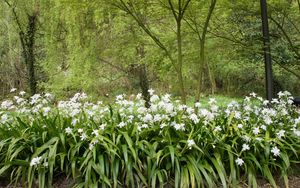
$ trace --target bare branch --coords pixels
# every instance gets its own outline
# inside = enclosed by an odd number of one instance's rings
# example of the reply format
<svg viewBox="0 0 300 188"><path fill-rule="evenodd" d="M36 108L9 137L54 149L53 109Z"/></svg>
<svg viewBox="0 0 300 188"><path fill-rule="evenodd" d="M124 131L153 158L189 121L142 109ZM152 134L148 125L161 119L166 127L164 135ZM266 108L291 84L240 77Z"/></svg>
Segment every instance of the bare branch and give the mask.
<svg viewBox="0 0 300 188"><path fill-rule="evenodd" d="M271 21L272 20L282 33L290 45L290 46L293 51L297 56L299 58L300 58L300 54L296 47L294 45L291 39L288 34L287 34L285 30L280 23L277 22L277 20L270 16Z"/></svg>
<svg viewBox="0 0 300 188"><path fill-rule="evenodd" d="M168 2L170 6L170 8L174 17L177 22L178 20L178 18L180 14L180 10L178 14L176 14L175 9L171 0L168 0Z"/></svg>

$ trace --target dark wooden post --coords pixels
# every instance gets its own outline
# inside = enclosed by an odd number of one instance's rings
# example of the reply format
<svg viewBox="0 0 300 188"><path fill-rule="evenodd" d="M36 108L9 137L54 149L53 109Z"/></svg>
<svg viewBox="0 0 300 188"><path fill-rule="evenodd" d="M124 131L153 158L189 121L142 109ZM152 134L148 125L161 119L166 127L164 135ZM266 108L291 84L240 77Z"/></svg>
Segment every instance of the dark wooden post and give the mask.
<svg viewBox="0 0 300 188"><path fill-rule="evenodd" d="M265 69L266 87L266 92L267 98L270 102L272 100L273 96L273 85L272 66L271 57L270 48L269 29L268 24L267 5L266 0L260 0L261 10L262 29L263 35L263 42L264 46L263 47L264 53Z"/></svg>

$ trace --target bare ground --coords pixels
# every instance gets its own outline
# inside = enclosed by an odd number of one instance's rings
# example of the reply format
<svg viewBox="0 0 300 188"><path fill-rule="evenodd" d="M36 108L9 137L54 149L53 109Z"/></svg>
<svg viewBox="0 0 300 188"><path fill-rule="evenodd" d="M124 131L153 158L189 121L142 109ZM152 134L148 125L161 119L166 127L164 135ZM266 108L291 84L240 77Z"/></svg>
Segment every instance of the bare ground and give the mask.
<svg viewBox="0 0 300 188"><path fill-rule="evenodd" d="M54 184L54 188L72 188L73 184L74 186L74 181L71 179L69 179L64 177L60 177L56 179ZM300 188L300 175L294 175L289 177L289 188ZM23 185L19 184L15 187L14 185L8 185L9 182L5 180L0 180L0 188L22 188L22 186ZM262 179L257 179L258 187L261 188L272 188L272 187L266 180ZM285 188L285 186L282 180L278 179L276 180L277 182L278 188ZM239 185L240 188L246 188L248 187L247 182L241 182ZM38 188L38 186L35 187Z"/></svg>

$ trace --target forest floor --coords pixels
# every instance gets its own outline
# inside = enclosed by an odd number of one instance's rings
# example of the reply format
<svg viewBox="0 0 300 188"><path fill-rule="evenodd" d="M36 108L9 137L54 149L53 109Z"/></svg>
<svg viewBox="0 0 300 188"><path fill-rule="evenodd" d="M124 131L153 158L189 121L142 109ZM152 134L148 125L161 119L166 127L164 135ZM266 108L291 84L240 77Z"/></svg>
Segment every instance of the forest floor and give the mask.
<svg viewBox="0 0 300 188"><path fill-rule="evenodd" d="M72 188L74 184L74 182L73 180L61 177L56 179L53 186L55 187L53 188ZM300 175L293 175L289 177L289 188L299 188L300 186ZM258 187L259 188L272 188L272 187L266 180L262 179L257 179ZM0 181L0 188L22 188L22 186L21 185L13 186L8 185L8 182L4 180L2 181ZM285 188L284 182L280 180L277 180L277 182L278 188ZM247 182L241 182L239 185L240 188L246 188L248 187ZM38 186L35 187L38 188ZM219 187L221 188L221 186Z"/></svg>

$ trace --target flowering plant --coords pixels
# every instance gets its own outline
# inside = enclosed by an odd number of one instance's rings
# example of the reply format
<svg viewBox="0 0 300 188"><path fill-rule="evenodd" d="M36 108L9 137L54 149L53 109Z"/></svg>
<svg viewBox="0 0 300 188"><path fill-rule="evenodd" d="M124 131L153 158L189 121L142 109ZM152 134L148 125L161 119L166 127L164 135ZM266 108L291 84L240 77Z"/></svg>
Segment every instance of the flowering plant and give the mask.
<svg viewBox="0 0 300 188"><path fill-rule="evenodd" d="M47 187L52 185L54 173L63 173L67 176L72 176L79 185L87 187L110 186L154 187L168 185L179 187L214 187L220 183L225 187L232 186L237 186L240 181L248 180L248 186L257 186L256 177L260 175L266 178L275 187L274 172L279 172L287 185L288 183L287 173L292 163L299 163L300 139L300 113L292 104L292 98L289 92L280 92L277 98L272 100L270 104L254 93L250 94L241 102L233 101L224 107L218 106L218 102L214 99L210 99L208 108L202 108L201 103L197 102L192 107L173 100L169 94L158 96L151 90L151 107L146 108L140 94L136 95L135 99L129 101L124 94L117 96L114 105L104 105L101 101L94 103L89 102L87 94L77 93L69 100L56 102L51 94L37 94L29 98L25 98L26 93L22 92L10 99L1 102L0 115L0 175L11 174L11 182L17 182L21 179L26 179L25 183L30 188L33 184L34 180L38 180L40 187Z"/></svg>

